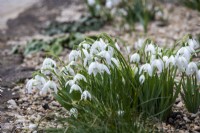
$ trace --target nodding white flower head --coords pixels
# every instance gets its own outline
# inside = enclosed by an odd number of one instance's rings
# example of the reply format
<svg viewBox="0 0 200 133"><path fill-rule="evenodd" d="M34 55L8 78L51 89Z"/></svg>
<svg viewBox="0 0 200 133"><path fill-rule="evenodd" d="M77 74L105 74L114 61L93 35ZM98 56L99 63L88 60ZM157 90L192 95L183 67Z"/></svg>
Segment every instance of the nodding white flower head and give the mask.
<svg viewBox="0 0 200 133"><path fill-rule="evenodd" d="M38 75L37 76L36 74L35 79L31 79L27 82L26 87L26 88L28 91L28 93L32 93L32 89L35 87L37 89L41 90L44 85L46 82L46 80L42 77Z"/></svg>
<svg viewBox="0 0 200 133"><path fill-rule="evenodd" d="M167 59L166 63L165 61L166 67L167 69L171 64L171 66L175 66L176 60L175 62L175 58L172 54L169 59Z"/></svg>
<svg viewBox="0 0 200 133"><path fill-rule="evenodd" d="M145 54L151 53L149 54L155 54L156 53L155 48L156 47L152 44L148 44L147 46L146 44L145 50Z"/></svg>
<svg viewBox="0 0 200 133"><path fill-rule="evenodd" d="M93 62L89 65L88 72L90 76L92 73L93 73L96 77L97 73L101 73L106 72L108 74L110 74L110 72L107 66L103 64L97 62Z"/></svg>
<svg viewBox="0 0 200 133"><path fill-rule="evenodd" d="M87 0L88 5L93 6L95 4L95 0Z"/></svg>
<svg viewBox="0 0 200 133"><path fill-rule="evenodd" d="M193 50L188 46L184 46L186 47L181 47L177 52L176 56L181 56L185 57L185 60L186 58L189 62L191 55L192 52L193 54L194 50Z"/></svg>
<svg viewBox="0 0 200 133"><path fill-rule="evenodd" d="M164 68L164 64L162 60L160 59L156 59L152 61L151 64L152 68L157 68L158 71L156 72L161 73L162 72Z"/></svg>
<svg viewBox="0 0 200 133"><path fill-rule="evenodd" d="M91 100L91 94L86 90L82 93L81 98L81 100L87 100L87 99Z"/></svg>
<svg viewBox="0 0 200 133"><path fill-rule="evenodd" d="M104 50L105 51L102 51L97 55L105 59L108 65L109 64L110 66L111 62L111 56L109 52Z"/></svg>
<svg viewBox="0 0 200 133"><path fill-rule="evenodd" d="M141 84L143 84L145 80L145 76L143 75L142 74L139 78L140 85Z"/></svg>
<svg viewBox="0 0 200 133"><path fill-rule="evenodd" d="M75 80L70 80L66 82L65 86L69 85L70 86L71 86L75 84Z"/></svg>
<svg viewBox="0 0 200 133"><path fill-rule="evenodd" d="M56 94L57 94L57 86L55 82L50 80L48 82L47 81L45 85L44 83L44 85L40 92L40 95L44 95L43 96L47 94L47 92L51 89L53 89Z"/></svg>
<svg viewBox="0 0 200 133"><path fill-rule="evenodd" d="M115 46L117 49L118 50L120 51L120 48L117 42L116 41Z"/></svg>
<svg viewBox="0 0 200 133"><path fill-rule="evenodd" d="M200 71L199 69L196 73L197 82L200 82Z"/></svg>
<svg viewBox="0 0 200 133"><path fill-rule="evenodd" d="M69 59L70 63L72 61L77 61L77 60L81 55L80 56L80 51L74 50L72 50L69 55Z"/></svg>
<svg viewBox="0 0 200 133"><path fill-rule="evenodd" d="M111 8L117 5L122 1L120 0L106 0L106 5L104 5L108 8Z"/></svg>
<svg viewBox="0 0 200 133"><path fill-rule="evenodd" d="M187 67L188 63L187 59L185 57L181 56L179 57L175 57L175 62L177 63L175 63L178 68L179 71L184 72Z"/></svg>
<svg viewBox="0 0 200 133"><path fill-rule="evenodd" d="M80 42L79 47L82 47L87 50L88 49L90 48L90 45L84 42L85 43L81 43Z"/></svg>
<svg viewBox="0 0 200 133"><path fill-rule="evenodd" d="M118 112L117 110L117 115L120 116L124 115L125 112L123 110L119 110Z"/></svg>
<svg viewBox="0 0 200 133"><path fill-rule="evenodd" d="M163 56L163 61L166 63L169 58L167 57L169 56Z"/></svg>
<svg viewBox="0 0 200 133"><path fill-rule="evenodd" d="M71 108L69 112L70 116L74 116L77 120L78 114L78 110L75 108Z"/></svg>
<svg viewBox="0 0 200 133"><path fill-rule="evenodd" d="M66 74L68 74L74 76L75 74L74 70L70 67L72 65L69 65L64 67L61 69L61 73L62 72Z"/></svg>
<svg viewBox="0 0 200 133"><path fill-rule="evenodd" d="M48 66L54 68L56 67L56 62L50 58L46 58L43 62L42 66L45 66L43 67Z"/></svg>
<svg viewBox="0 0 200 133"><path fill-rule="evenodd" d="M93 58L91 54L90 55L86 49L83 49L83 53L85 57L84 60L84 67L86 67L86 65L90 63L91 61L92 63L92 58Z"/></svg>
<svg viewBox="0 0 200 133"><path fill-rule="evenodd" d="M74 81L78 81L83 80L86 82L87 82L86 78L84 78L86 77L81 74L77 73L74 77Z"/></svg>
<svg viewBox="0 0 200 133"><path fill-rule="evenodd" d="M140 61L140 55L137 53L135 53L131 56L130 61L130 62L137 63L141 62Z"/></svg>
<svg viewBox="0 0 200 133"><path fill-rule="evenodd" d="M188 43L191 48L195 49L199 48L199 43L194 39L188 39Z"/></svg>
<svg viewBox="0 0 200 133"><path fill-rule="evenodd" d="M33 86L35 85L35 79L32 79L28 80L28 81L26 85L26 89L28 90L28 93L32 93Z"/></svg>
<svg viewBox="0 0 200 133"><path fill-rule="evenodd" d="M143 73L141 72L143 71L148 73L151 78L153 73L152 66L148 63L147 63L145 64L140 67L139 74Z"/></svg>
<svg viewBox="0 0 200 133"><path fill-rule="evenodd" d="M53 71L56 71L56 62L53 60L49 58L46 58L43 62L41 69L41 73L45 74L46 75L50 74L52 70Z"/></svg>
<svg viewBox="0 0 200 133"><path fill-rule="evenodd" d="M73 84L70 89L70 92L68 93L72 93L74 91L80 91L81 94L82 92L82 90L79 85L75 84Z"/></svg>
<svg viewBox="0 0 200 133"><path fill-rule="evenodd" d="M143 38L139 38L137 42L135 44L135 48L136 50L140 50L143 46L145 40Z"/></svg>
<svg viewBox="0 0 200 133"><path fill-rule="evenodd" d="M106 46L107 46L105 42L101 39L99 41L95 41L92 45L90 51L91 54L93 55L97 54L102 51L105 50Z"/></svg>
<svg viewBox="0 0 200 133"><path fill-rule="evenodd" d="M192 62L190 62L187 67L186 70L186 74L189 75L187 76L192 75L198 71L198 67L197 67L196 63Z"/></svg>

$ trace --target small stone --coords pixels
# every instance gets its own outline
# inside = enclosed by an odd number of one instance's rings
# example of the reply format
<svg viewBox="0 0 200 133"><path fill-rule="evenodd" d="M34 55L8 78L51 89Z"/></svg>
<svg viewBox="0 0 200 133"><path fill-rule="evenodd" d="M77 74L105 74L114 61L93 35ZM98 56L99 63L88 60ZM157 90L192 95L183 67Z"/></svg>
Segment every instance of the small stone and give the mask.
<svg viewBox="0 0 200 133"><path fill-rule="evenodd" d="M194 126L194 131L196 131L200 132L200 127L198 126Z"/></svg>
<svg viewBox="0 0 200 133"><path fill-rule="evenodd" d="M179 107L183 107L183 103L181 101L175 106Z"/></svg>
<svg viewBox="0 0 200 133"><path fill-rule="evenodd" d="M192 122L186 117L183 117L184 120L188 123Z"/></svg>
<svg viewBox="0 0 200 133"><path fill-rule="evenodd" d="M171 118L169 118L168 121L169 124L173 124L174 122L175 121Z"/></svg>

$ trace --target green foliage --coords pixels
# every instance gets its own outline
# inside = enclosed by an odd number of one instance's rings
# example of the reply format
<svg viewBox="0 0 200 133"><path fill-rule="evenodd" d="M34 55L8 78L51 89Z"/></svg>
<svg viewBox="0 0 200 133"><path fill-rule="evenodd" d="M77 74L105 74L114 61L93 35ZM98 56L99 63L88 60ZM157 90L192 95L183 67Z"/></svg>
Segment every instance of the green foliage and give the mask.
<svg viewBox="0 0 200 133"><path fill-rule="evenodd" d="M181 0L182 3L186 6L192 9L194 9L200 11L200 0Z"/></svg>
<svg viewBox="0 0 200 133"><path fill-rule="evenodd" d="M195 77L194 75L189 77L190 76L187 76L183 75L183 79L186 79L183 82L182 86L183 90L183 92L181 94L182 98L184 101L186 107L189 112L193 113L197 113L200 106L200 87L197 83L196 75Z"/></svg>
<svg viewBox="0 0 200 133"><path fill-rule="evenodd" d="M103 19L99 17L83 16L80 20L73 22L61 22L63 23L57 22L53 22L46 28L45 29L45 34L51 35L63 33L74 33L79 32L84 33L88 31L93 31L98 30L102 27L103 27L106 21L106 20Z"/></svg>

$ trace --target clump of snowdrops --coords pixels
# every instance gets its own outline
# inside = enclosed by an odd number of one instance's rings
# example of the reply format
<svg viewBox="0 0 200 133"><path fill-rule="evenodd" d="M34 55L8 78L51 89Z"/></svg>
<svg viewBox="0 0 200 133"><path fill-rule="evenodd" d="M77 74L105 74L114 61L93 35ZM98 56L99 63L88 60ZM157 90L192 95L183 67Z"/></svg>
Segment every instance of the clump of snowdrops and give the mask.
<svg viewBox="0 0 200 133"><path fill-rule="evenodd" d="M198 51L199 44L193 39L188 37L187 41L182 42L183 46L179 49L163 49L159 47L152 41L148 39L146 40L141 39L135 44L136 48L136 52L130 53L127 58L120 52L120 48L117 43L112 38L105 34L102 34L95 40L87 38L75 49L69 54L68 63L64 63L63 61L59 61L60 66L53 60L49 58L45 59L39 72L37 72L35 78L28 81L27 86L28 92L32 92L34 87L39 90L40 95L46 95L50 92L53 93L57 101L69 111L71 117L68 119L71 124L69 129L77 132L90 131L94 131L109 132L114 131L118 132L139 131L147 131L148 129L144 123L140 121L138 115L146 116L146 118L155 117L165 121L172 110L172 106L180 93L185 101L186 107L193 106L195 109L199 107L200 102L198 101L200 94L198 89L200 78L200 70L198 70L198 63L192 61L193 57ZM181 87L183 87L183 91L181 92ZM192 101L196 104L191 104Z"/></svg>
<svg viewBox="0 0 200 133"><path fill-rule="evenodd" d="M126 25L123 27L129 29L134 29L134 27L133 27L136 22L140 22L141 23L143 27L145 32L147 32L148 23L156 18L154 17L157 16L158 16L163 19L162 16L163 16L163 12L160 7L156 6L158 5L155 1L139 0L86 0L87 5L89 10L93 17L94 16L99 16L102 18L113 19L113 21L116 21L121 20L122 25Z"/></svg>

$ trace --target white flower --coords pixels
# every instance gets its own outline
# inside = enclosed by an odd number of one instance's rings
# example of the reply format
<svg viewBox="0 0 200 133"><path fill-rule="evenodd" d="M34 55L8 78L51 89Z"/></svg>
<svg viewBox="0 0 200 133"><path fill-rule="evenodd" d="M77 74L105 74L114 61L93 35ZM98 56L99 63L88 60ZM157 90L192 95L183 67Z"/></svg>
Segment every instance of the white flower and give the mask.
<svg viewBox="0 0 200 133"><path fill-rule="evenodd" d="M106 0L106 7L108 8L112 8L112 7L117 5L122 1L120 0Z"/></svg>
<svg viewBox="0 0 200 133"><path fill-rule="evenodd" d="M83 48L83 52L85 56L84 61L84 66L85 68L87 64L92 61L92 55L88 53L88 51L84 49Z"/></svg>
<svg viewBox="0 0 200 133"><path fill-rule="evenodd" d="M185 57L181 56L180 57L176 57L175 59L176 63L175 63L178 68L179 71L184 72L187 67L188 63L187 59Z"/></svg>
<svg viewBox="0 0 200 133"><path fill-rule="evenodd" d="M85 49L89 49L90 47L90 45L86 43L80 43L80 45L79 46L84 48Z"/></svg>
<svg viewBox="0 0 200 133"><path fill-rule="evenodd" d="M69 66L77 66L77 63L75 61L71 61L68 65Z"/></svg>
<svg viewBox="0 0 200 133"><path fill-rule="evenodd" d="M198 67L197 67L196 63L192 62L190 62L187 67L186 69L186 73L188 76L193 74L198 71Z"/></svg>
<svg viewBox="0 0 200 133"><path fill-rule="evenodd" d="M194 52L189 46L184 46L186 47L181 47L177 52L176 56L182 56L185 57L189 62L191 55L191 53Z"/></svg>
<svg viewBox="0 0 200 133"><path fill-rule="evenodd" d="M85 80L83 81L87 82L86 78L84 78L86 77L81 74L77 73L74 77L74 81Z"/></svg>
<svg viewBox="0 0 200 133"><path fill-rule="evenodd" d="M54 68L56 67L56 62L53 60L49 58L46 58L43 62L42 66L45 66L43 67L48 66Z"/></svg>
<svg viewBox="0 0 200 133"><path fill-rule="evenodd" d="M145 54L151 53L149 54L155 54L156 50L155 52L155 48L153 44L148 44L147 46L146 44L145 50Z"/></svg>
<svg viewBox="0 0 200 133"><path fill-rule="evenodd" d="M163 61L160 59L156 59L152 61L151 64L152 68L156 68L155 67L158 69L158 73L161 73L163 71L164 65Z"/></svg>
<svg viewBox="0 0 200 133"><path fill-rule="evenodd" d="M135 53L131 56L130 61L130 62L137 63L139 63L140 59L140 55L137 53Z"/></svg>
<svg viewBox="0 0 200 133"><path fill-rule="evenodd" d="M166 68L168 68L171 63L172 67L173 65L174 67L176 62L174 56L172 54L169 59L165 62L166 64Z"/></svg>
<svg viewBox="0 0 200 133"><path fill-rule="evenodd" d="M101 73L105 72L109 74L110 74L110 72L107 66L103 64L97 62L93 62L89 65L88 72L90 76L92 73L96 76L97 73Z"/></svg>
<svg viewBox="0 0 200 133"><path fill-rule="evenodd" d="M72 62L70 61L75 61L79 58L77 57L80 57L80 51L74 50L72 50L69 55L69 61Z"/></svg>
<svg viewBox="0 0 200 133"><path fill-rule="evenodd" d="M145 80L145 76L143 75L142 74L139 78L140 85L141 84L143 84Z"/></svg>
<svg viewBox="0 0 200 133"><path fill-rule="evenodd" d="M163 56L163 61L166 63L168 59L168 56Z"/></svg>
<svg viewBox="0 0 200 133"><path fill-rule="evenodd" d="M107 64L109 64L110 66L111 62L111 56L108 51L104 51L106 50L102 51L98 54L98 55L106 60Z"/></svg>
<svg viewBox="0 0 200 133"><path fill-rule="evenodd" d="M136 75L137 74L139 69L137 68L139 67L135 66L131 69L134 71L134 75Z"/></svg>
<svg viewBox="0 0 200 133"><path fill-rule="evenodd" d="M65 86L69 85L70 86L74 85L75 83L75 81L74 80L70 80L66 82Z"/></svg>
<svg viewBox="0 0 200 133"><path fill-rule="evenodd" d="M199 69L196 73L196 77L198 82L200 82L200 71Z"/></svg>
<svg viewBox="0 0 200 133"><path fill-rule="evenodd" d="M40 92L41 95L46 95L49 90L52 89L53 89L56 94L57 92L57 85L55 84L56 83L50 80L47 82L46 83L43 87Z"/></svg>
<svg viewBox="0 0 200 133"><path fill-rule="evenodd" d="M70 65L66 66L61 69L61 72L65 72L63 73L68 74L74 76L75 74L74 70L70 67Z"/></svg>
<svg viewBox="0 0 200 133"><path fill-rule="evenodd" d="M137 42L135 44L135 48L136 50L140 50L143 46L143 44L145 40L143 38L139 38Z"/></svg>
<svg viewBox="0 0 200 133"><path fill-rule="evenodd" d="M102 51L106 48L106 44L101 38L100 41L95 41L92 45L90 51L91 54L93 55L97 54Z"/></svg>
<svg viewBox="0 0 200 133"><path fill-rule="evenodd" d="M120 116L124 115L124 111L120 110L118 111L117 112L118 116Z"/></svg>
<svg viewBox="0 0 200 133"><path fill-rule="evenodd" d="M199 48L199 43L194 39L188 39L188 43L191 48L195 49Z"/></svg>
<svg viewBox="0 0 200 133"><path fill-rule="evenodd" d="M31 79L27 82L26 87L27 91L28 89L28 93L32 93L32 91L35 81L35 79Z"/></svg>
<svg viewBox="0 0 200 133"><path fill-rule="evenodd" d="M146 72L150 75L148 76L152 76L153 72L152 68L150 64L146 63L147 64L142 65L140 68L139 74L141 74L142 71Z"/></svg>
<svg viewBox="0 0 200 133"><path fill-rule="evenodd" d="M95 4L95 0L87 0L88 5L93 6Z"/></svg>
<svg viewBox="0 0 200 133"><path fill-rule="evenodd" d="M68 93L72 93L74 91L80 91L82 94L82 90L79 85L75 84L73 84L70 89L70 92Z"/></svg>
<svg viewBox="0 0 200 133"><path fill-rule="evenodd" d="M69 112L70 116L74 116L76 119L78 116L78 110L75 108L71 108Z"/></svg>
<svg viewBox="0 0 200 133"><path fill-rule="evenodd" d="M127 46L126 49L127 50L127 54L130 54L131 53L131 49L130 46Z"/></svg>
<svg viewBox="0 0 200 133"><path fill-rule="evenodd" d="M52 70L53 71L57 71L55 70L56 66L56 62L53 60L49 58L46 58L43 62L41 70L41 74L42 73L46 75L50 74Z"/></svg>
<svg viewBox="0 0 200 133"><path fill-rule="evenodd" d="M87 99L91 100L91 94L86 90L82 93L81 98L81 100L87 100Z"/></svg>

